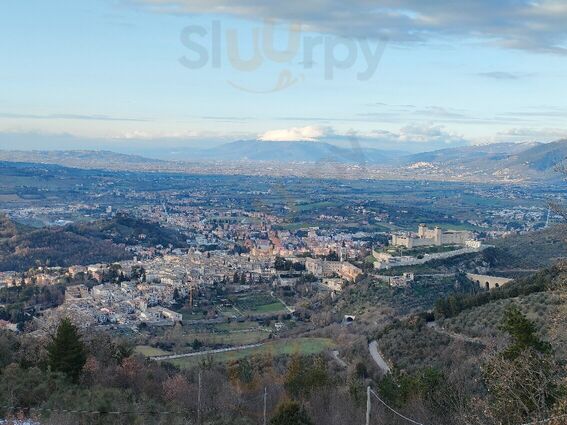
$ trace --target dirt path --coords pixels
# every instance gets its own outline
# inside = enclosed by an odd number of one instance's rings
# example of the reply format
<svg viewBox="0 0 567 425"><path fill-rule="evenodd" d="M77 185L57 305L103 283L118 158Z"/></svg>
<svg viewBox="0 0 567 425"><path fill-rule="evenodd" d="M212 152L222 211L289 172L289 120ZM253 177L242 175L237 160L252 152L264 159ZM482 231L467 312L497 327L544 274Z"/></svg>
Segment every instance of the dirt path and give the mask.
<svg viewBox="0 0 567 425"><path fill-rule="evenodd" d="M156 356L150 357L150 359L159 361L160 360L169 360L190 357L195 357L204 355L221 353L235 351L239 351L247 349L256 348L260 347L264 345L262 342L257 344L243 345L241 346L219 349L188 353L184 354L177 354L160 356Z"/></svg>
<svg viewBox="0 0 567 425"><path fill-rule="evenodd" d="M427 322L427 327L437 332L459 341L475 343L482 344L482 341L478 338L471 337L461 334L456 333L442 328L435 322Z"/></svg>
<svg viewBox="0 0 567 425"><path fill-rule="evenodd" d="M339 357L339 351L335 350L333 352L332 350L332 355L339 365L346 368L348 366L346 362Z"/></svg>

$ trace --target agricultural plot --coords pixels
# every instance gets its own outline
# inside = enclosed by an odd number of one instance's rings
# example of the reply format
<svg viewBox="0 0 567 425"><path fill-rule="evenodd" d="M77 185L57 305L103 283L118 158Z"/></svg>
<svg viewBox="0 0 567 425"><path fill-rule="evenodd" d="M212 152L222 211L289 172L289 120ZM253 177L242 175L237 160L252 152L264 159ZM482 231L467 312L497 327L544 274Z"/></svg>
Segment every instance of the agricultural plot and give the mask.
<svg viewBox="0 0 567 425"><path fill-rule="evenodd" d="M134 351L136 354L140 354L146 357L158 356L172 354L170 353L161 349L145 345L140 345L135 347Z"/></svg>
<svg viewBox="0 0 567 425"><path fill-rule="evenodd" d="M228 345L234 346L258 343L268 338L269 334L268 332L260 330L250 331L237 331L222 333L197 333L188 335L188 340L192 341L196 339L207 346Z"/></svg>
<svg viewBox="0 0 567 425"><path fill-rule="evenodd" d="M331 339L323 338L298 338L294 339L288 339L276 340L266 343L259 347L245 349L237 351L209 354L205 352L200 356L189 357L170 360L168 362L180 368L185 369L197 366L203 362L211 360L216 363L225 363L256 355L268 355L276 357L283 355L291 355L295 354L308 355L321 353L334 348L334 344Z"/></svg>
<svg viewBox="0 0 567 425"><path fill-rule="evenodd" d="M250 295L239 297L234 300L234 305L237 311L238 311L243 315L249 315L273 313L285 312L287 311L284 305L278 300L268 295L258 295Z"/></svg>

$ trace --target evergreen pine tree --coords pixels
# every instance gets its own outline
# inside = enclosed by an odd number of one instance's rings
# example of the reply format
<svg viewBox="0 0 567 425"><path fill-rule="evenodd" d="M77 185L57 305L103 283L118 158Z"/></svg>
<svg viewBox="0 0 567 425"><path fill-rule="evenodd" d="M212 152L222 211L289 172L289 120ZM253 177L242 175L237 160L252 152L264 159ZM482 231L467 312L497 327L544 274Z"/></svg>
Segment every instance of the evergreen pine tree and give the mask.
<svg viewBox="0 0 567 425"><path fill-rule="evenodd" d="M83 367L86 361L86 351L77 329L70 319L66 318L60 322L56 333L48 347L48 358L50 369L55 372L61 372L74 382L77 382Z"/></svg>

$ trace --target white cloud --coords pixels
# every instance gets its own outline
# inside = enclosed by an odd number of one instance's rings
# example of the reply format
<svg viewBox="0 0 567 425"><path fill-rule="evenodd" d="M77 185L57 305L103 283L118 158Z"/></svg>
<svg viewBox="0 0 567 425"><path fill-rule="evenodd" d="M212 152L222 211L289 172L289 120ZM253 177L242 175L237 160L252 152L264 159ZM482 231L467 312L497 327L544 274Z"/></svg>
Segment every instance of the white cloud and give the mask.
<svg viewBox="0 0 567 425"><path fill-rule="evenodd" d="M397 147L402 149L406 146L411 145L417 146L418 145L425 149L431 147L438 148L467 145L472 142L461 135L448 130L444 126L428 124L420 125L415 124L405 126L396 131L375 130L362 137L365 141L376 144L389 144L390 148Z"/></svg>
<svg viewBox="0 0 567 425"><path fill-rule="evenodd" d="M280 129L268 131L258 136L258 140L262 141L271 142L298 141L319 141L322 137L331 135L332 131L328 127L314 126L307 126L305 127L297 127L285 129Z"/></svg>
<svg viewBox="0 0 567 425"><path fill-rule="evenodd" d="M391 150L408 150L413 151L432 150L456 146L470 145L471 141L466 139L461 135L448 130L444 126L429 124L422 125L410 125L402 127L396 131L390 131L379 129L368 132L361 132L353 130L345 131L339 131L331 127L314 126L298 127L269 131L259 136L258 140L266 142L283 142L296 141L325 142L344 147L358 146L372 148Z"/></svg>
<svg viewBox="0 0 567 425"><path fill-rule="evenodd" d="M482 39L506 48L567 54L567 25L567 7L564 0L469 0L453 1L399 0L395 2L388 0L321 0L315 1L293 0L284 1L278 0L136 0L159 11L177 13L211 13L257 19L269 18L302 23L306 30L347 36L384 38L397 42L421 42L428 39L450 36Z"/></svg>
<svg viewBox="0 0 567 425"><path fill-rule="evenodd" d="M400 128L399 139L401 142L424 143L442 143L449 145L464 144L466 142L463 136L446 130L443 126L429 125L410 125Z"/></svg>
<svg viewBox="0 0 567 425"><path fill-rule="evenodd" d="M497 140L520 142L525 141L537 141L542 142L553 141L561 139L567 139L567 129L553 128L512 128L498 133L496 137Z"/></svg>

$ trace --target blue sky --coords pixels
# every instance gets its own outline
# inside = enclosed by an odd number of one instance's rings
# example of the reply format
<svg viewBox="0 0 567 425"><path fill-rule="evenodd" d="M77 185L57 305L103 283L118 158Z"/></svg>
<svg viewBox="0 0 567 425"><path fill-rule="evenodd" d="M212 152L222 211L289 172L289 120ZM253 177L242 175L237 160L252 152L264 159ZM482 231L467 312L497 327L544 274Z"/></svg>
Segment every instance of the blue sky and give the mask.
<svg viewBox="0 0 567 425"><path fill-rule="evenodd" d="M108 148L119 150L129 146L210 146L238 139L327 141L343 145L355 135L364 145L390 149L427 150L448 146L505 141L548 141L567 136L567 29L567 5L561 1L528 2L505 0L499 2L463 0L457 8L450 2L406 0L279 2L248 0L83 0L79 2L39 0L5 0L0 18L0 49L2 56L0 102L0 148ZM272 27L265 20L276 19L274 50L285 50L291 33L299 45L279 62L262 43ZM182 64L200 57L187 43L187 36L205 50L210 59L195 70ZM361 80L358 75L368 68L363 46L380 60L372 77ZM257 67L245 70L230 61L228 55L249 58L259 53ZM324 44L314 48L312 68L306 68L306 46L320 36ZM220 42L213 45L213 27L219 28ZM357 57L338 70L332 63L344 61ZM253 32L258 33L259 49L253 49ZM211 58L218 51L220 66L213 66ZM230 50L228 40L234 40L239 51ZM301 31L292 31L291 23L301 24Z"/></svg>

